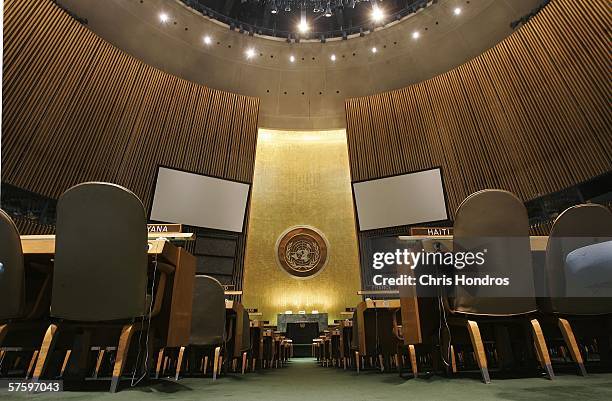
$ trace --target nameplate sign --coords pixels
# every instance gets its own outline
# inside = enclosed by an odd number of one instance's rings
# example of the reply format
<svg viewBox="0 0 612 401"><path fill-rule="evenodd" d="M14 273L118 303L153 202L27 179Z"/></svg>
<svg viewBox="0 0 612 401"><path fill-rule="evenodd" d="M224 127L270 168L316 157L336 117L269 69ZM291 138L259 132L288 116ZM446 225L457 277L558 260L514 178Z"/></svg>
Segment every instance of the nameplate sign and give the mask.
<svg viewBox="0 0 612 401"><path fill-rule="evenodd" d="M256 308L245 308L248 314L249 313L258 313L258 309Z"/></svg>
<svg viewBox="0 0 612 401"><path fill-rule="evenodd" d="M178 233L182 232L182 225L180 224L147 224L147 229L149 233Z"/></svg>
<svg viewBox="0 0 612 401"><path fill-rule="evenodd" d="M412 236L446 236L453 235L453 227L413 227L409 230Z"/></svg>

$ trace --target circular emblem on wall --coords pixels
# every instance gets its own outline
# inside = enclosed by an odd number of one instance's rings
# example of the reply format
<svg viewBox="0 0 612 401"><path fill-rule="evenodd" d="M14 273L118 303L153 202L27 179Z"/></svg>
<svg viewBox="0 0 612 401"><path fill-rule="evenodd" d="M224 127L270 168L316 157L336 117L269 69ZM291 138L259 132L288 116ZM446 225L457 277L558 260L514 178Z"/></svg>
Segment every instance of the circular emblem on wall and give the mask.
<svg viewBox="0 0 612 401"><path fill-rule="evenodd" d="M277 260L281 268L291 275L297 278L308 278L313 276L320 272L326 265L328 258L328 244L327 240L322 233L313 227L305 226L295 226L286 230L278 239L276 245L276 252Z"/></svg>

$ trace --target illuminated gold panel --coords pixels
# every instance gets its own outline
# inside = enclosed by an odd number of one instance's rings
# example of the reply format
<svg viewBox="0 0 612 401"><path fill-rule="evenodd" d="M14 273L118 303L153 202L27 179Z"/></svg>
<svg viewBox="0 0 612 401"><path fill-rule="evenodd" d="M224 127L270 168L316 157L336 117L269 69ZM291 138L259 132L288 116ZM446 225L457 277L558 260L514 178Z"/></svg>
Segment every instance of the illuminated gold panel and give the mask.
<svg viewBox="0 0 612 401"><path fill-rule="evenodd" d="M295 132L260 130L258 136L248 229L243 292L243 302L246 307L259 309L263 314L262 319L276 323L277 314L289 310L297 314L299 310L327 312L330 320L341 318L340 313L347 307L353 307L361 300L357 293L360 287L358 251L350 178L346 134L344 130ZM306 225L315 227L325 235L329 243L328 264L318 275L307 279L295 279L277 265L275 247L278 237L288 228L296 225Z"/></svg>

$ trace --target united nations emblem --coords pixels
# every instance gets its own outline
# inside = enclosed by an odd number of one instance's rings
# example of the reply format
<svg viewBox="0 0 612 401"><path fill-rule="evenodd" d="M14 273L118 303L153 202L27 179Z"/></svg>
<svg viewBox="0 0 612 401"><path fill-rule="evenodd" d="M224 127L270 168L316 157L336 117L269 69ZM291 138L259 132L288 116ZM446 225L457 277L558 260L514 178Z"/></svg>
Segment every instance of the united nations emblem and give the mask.
<svg viewBox="0 0 612 401"><path fill-rule="evenodd" d="M277 260L281 268L296 278L307 278L316 274L322 270L327 262L328 243L325 237L319 231L312 227L304 226L296 226L288 229L278 238L276 249Z"/></svg>

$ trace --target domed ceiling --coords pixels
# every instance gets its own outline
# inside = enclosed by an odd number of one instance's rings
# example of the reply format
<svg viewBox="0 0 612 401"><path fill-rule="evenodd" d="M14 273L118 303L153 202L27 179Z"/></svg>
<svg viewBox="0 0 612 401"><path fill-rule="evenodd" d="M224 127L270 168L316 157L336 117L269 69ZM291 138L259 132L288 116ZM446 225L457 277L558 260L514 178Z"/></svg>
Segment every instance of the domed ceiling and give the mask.
<svg viewBox="0 0 612 401"><path fill-rule="evenodd" d="M351 97L364 96L410 85L443 73L477 56L512 33L514 23L540 6L543 0L440 0L401 19L390 22L386 20L377 28L348 36L326 39L324 44L320 38L300 39L263 35L220 22L185 4L185 0L59 0L60 4L81 19L86 19L89 28L114 45L146 63L183 78L214 88L260 98L259 127L293 129L331 129L345 126L344 99ZM388 1L381 1L380 6L383 10Z"/></svg>
<svg viewBox="0 0 612 401"><path fill-rule="evenodd" d="M180 0L186 5L201 13L240 30L263 35L286 38L290 40L315 38L321 40L337 37L344 37L369 31L392 21L399 20L432 4L434 0L239 0Z"/></svg>

